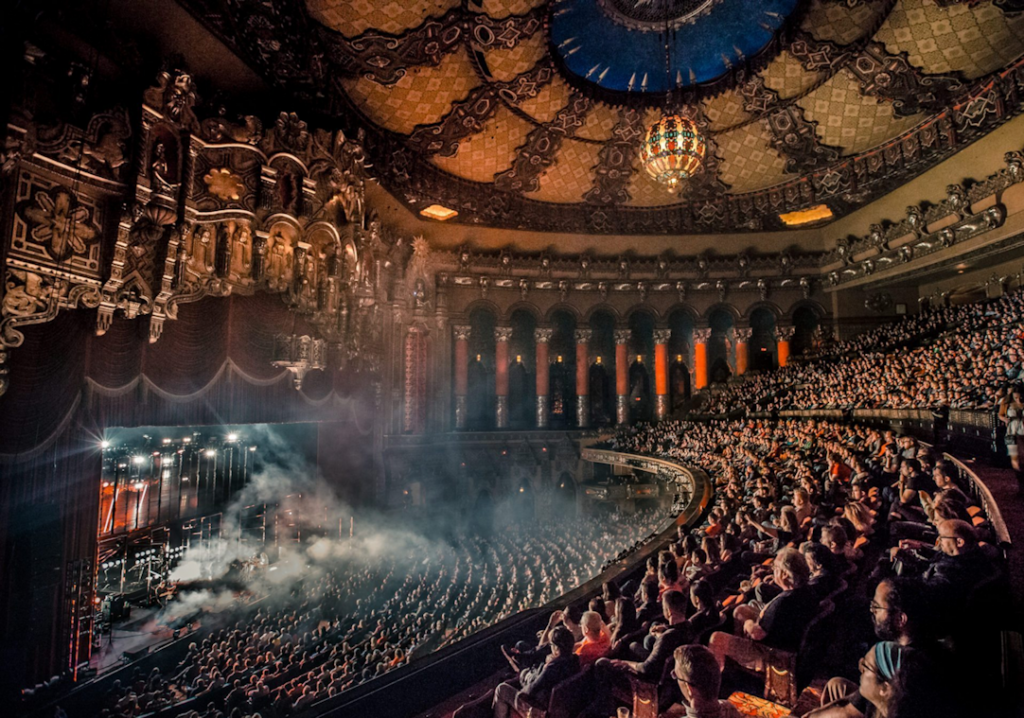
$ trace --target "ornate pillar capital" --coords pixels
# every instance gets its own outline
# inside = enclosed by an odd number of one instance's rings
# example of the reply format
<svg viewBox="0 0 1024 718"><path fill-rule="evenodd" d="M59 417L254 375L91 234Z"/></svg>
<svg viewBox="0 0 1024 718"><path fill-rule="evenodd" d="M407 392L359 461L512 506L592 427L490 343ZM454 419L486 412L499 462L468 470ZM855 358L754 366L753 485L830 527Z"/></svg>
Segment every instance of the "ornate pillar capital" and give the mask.
<svg viewBox="0 0 1024 718"><path fill-rule="evenodd" d="M614 332L614 336L615 344L618 345L628 344L632 334L631 330L627 329L616 329Z"/></svg>
<svg viewBox="0 0 1024 718"><path fill-rule="evenodd" d="M577 328L574 333L576 343L586 345L591 341L593 334L593 330L588 328Z"/></svg>
<svg viewBox="0 0 1024 718"><path fill-rule="evenodd" d="M709 340L712 332L711 328L704 327L694 329L693 338L695 343L706 344Z"/></svg>
<svg viewBox="0 0 1024 718"><path fill-rule="evenodd" d="M471 333L471 327L468 325L455 325L452 327L454 335L456 341L468 341Z"/></svg>
<svg viewBox="0 0 1024 718"><path fill-rule="evenodd" d="M654 341L655 345L664 344L668 344L671 338L671 330L666 328L662 329L655 329L653 333Z"/></svg>
<svg viewBox="0 0 1024 718"><path fill-rule="evenodd" d="M495 327L494 332L495 340L500 343L507 343L511 338L513 331L511 327L506 327L501 326Z"/></svg>
<svg viewBox="0 0 1024 718"><path fill-rule="evenodd" d="M535 341L539 344L545 344L549 343L555 330L551 328L536 328L534 331L534 335Z"/></svg>
<svg viewBox="0 0 1024 718"><path fill-rule="evenodd" d="M736 338L737 342L748 343L752 336L752 329L748 327L741 327L736 329Z"/></svg>
<svg viewBox="0 0 1024 718"><path fill-rule="evenodd" d="M777 333L779 340L784 341L791 341L795 333L795 327L791 326L782 326L777 328Z"/></svg>

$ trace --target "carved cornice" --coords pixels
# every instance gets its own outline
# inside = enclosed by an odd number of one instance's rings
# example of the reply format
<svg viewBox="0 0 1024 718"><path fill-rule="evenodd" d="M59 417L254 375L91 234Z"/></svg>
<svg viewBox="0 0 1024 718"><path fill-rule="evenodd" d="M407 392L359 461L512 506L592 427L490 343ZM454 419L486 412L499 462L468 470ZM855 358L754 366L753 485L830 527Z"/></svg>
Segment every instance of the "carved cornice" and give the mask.
<svg viewBox="0 0 1024 718"><path fill-rule="evenodd" d="M1011 151L1004 155L1005 167L982 181L974 183L950 184L946 190L947 197L936 205L907 207L907 214L902 220L871 225L868 234L860 237L846 237L841 239L834 250L823 257L825 266L838 262L843 266L827 273L828 284L833 287L915 259L968 240L1002 225L1005 220L1005 209L1000 203L974 214L969 213L971 205L989 197L998 196L1012 185L1024 182L1024 151ZM957 223L930 233L926 227L951 216L958 217ZM855 257L869 252L871 256L855 261Z"/></svg>
<svg viewBox="0 0 1024 718"><path fill-rule="evenodd" d="M910 64L907 51L896 55L889 53L881 43L871 42L845 67L860 83L861 92L865 95L892 102L895 116L900 117L912 116L921 112L937 112L952 104L968 87L967 81L958 75L929 75Z"/></svg>

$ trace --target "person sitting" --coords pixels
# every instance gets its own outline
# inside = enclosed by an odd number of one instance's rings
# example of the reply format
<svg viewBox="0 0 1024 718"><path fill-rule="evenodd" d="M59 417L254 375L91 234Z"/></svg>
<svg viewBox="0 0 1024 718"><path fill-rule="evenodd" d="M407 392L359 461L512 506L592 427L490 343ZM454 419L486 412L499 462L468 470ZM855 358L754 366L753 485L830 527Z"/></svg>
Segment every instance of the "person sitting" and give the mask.
<svg viewBox="0 0 1024 718"><path fill-rule="evenodd" d="M734 613L734 618L742 636L770 647L791 652L798 650L806 626L816 613L818 601L814 591L807 586L810 574L805 558L796 549L784 548L773 561L773 581L783 591L758 610L757 602L738 607ZM714 633L709 647L721 658L723 666L725 657L736 644L728 633Z"/></svg>
<svg viewBox="0 0 1024 718"><path fill-rule="evenodd" d="M507 718L512 712L517 694L529 699L531 703L546 707L552 689L558 684L576 674L581 668L578 656L574 654L574 641L572 633L564 626L556 626L552 631L550 637L550 652L544 662L532 667L520 668L515 659L503 648L504 653L510 664L518 673L518 683L502 683L495 691L492 707L495 718Z"/></svg>
<svg viewBox="0 0 1024 718"><path fill-rule="evenodd" d="M721 614L719 610L711 583L705 579L701 579L692 584L690 590L690 599L695 611L689 620L694 640L698 640L704 632L718 626L721 622Z"/></svg>
<svg viewBox="0 0 1024 718"><path fill-rule="evenodd" d="M612 644L610 654L616 655L621 653L628 648L630 641L635 639L640 633L643 627L638 618L636 609L632 601L624 597L620 597L615 602L615 609L610 638Z"/></svg>
<svg viewBox="0 0 1024 718"><path fill-rule="evenodd" d="M810 572L809 587L813 590L819 601L823 600L837 588L841 579L835 570L836 560L834 555L827 547L820 543L806 542L801 546L801 552L804 556Z"/></svg>
<svg viewBox="0 0 1024 718"><path fill-rule="evenodd" d="M859 663L860 681L856 692L865 699L865 712L859 711L841 699L839 703L825 705L806 714L806 718L854 718L858 716L866 716L870 718L888 718L890 705L893 695L893 680L903 661L912 649L891 641L881 641L870 648Z"/></svg>
<svg viewBox="0 0 1024 718"><path fill-rule="evenodd" d="M637 609L637 618L640 624L646 627L652 622L659 618L663 613L662 607L658 597L660 588L658 582L653 579L649 579L642 582L640 592L641 602Z"/></svg>
<svg viewBox="0 0 1024 718"><path fill-rule="evenodd" d="M583 639L575 645L575 653L579 658L581 667L585 667L593 663L598 659L607 655L611 648L610 634L600 615L593 611L588 611L583 614L581 624Z"/></svg>
<svg viewBox="0 0 1024 718"><path fill-rule="evenodd" d="M614 672L628 672L646 679L656 681L661 677L665 666L671 657L675 648L691 641L694 636L690 625L686 618L687 608L687 597L679 591L669 591L662 596L664 614L667 624L657 624L651 627L649 636L653 638L653 644L648 654L641 660L609 660L604 662L605 668Z"/></svg>
<svg viewBox="0 0 1024 718"><path fill-rule="evenodd" d="M673 653L674 666L670 675L676 682L683 699L678 706L672 706L664 715L668 718L740 718L740 714L734 706L726 700L720 700L721 670L717 661L709 649L700 645L685 645L677 648Z"/></svg>

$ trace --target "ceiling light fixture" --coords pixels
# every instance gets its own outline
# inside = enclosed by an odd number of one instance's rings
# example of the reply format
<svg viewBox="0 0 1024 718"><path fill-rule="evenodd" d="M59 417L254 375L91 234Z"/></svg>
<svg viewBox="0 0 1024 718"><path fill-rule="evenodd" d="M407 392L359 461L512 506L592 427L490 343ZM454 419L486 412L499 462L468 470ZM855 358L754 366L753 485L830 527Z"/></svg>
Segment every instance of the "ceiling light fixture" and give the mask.
<svg viewBox="0 0 1024 718"><path fill-rule="evenodd" d="M662 117L648 128L641 146L641 157L644 168L653 179L664 186L670 194L675 194L683 182L699 173L703 168L706 152L706 142L693 119L673 110L672 85L672 49L674 32L670 26L671 8L667 6L672 0L662 0L666 5L664 34L666 67L666 108ZM677 72L676 87L681 84L681 77Z"/></svg>
<svg viewBox="0 0 1024 718"><path fill-rule="evenodd" d="M457 211L437 204L433 204L420 211L421 216L440 221L446 221L458 215Z"/></svg>
<svg viewBox="0 0 1024 718"><path fill-rule="evenodd" d="M796 211L779 215L781 221L788 226L797 226L820 222L831 219L835 216L832 211L826 204L819 204L819 205Z"/></svg>

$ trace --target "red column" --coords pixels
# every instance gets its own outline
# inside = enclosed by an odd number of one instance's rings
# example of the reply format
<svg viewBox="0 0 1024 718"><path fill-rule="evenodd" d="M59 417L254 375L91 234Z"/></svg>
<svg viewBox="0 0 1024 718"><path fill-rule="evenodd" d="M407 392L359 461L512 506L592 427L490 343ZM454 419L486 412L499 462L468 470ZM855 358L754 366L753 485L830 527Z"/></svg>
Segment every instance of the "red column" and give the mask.
<svg viewBox="0 0 1024 718"><path fill-rule="evenodd" d="M471 327L467 326L453 326L455 341L454 361L455 429L465 429L468 408L467 404L468 388L468 346Z"/></svg>
<svg viewBox="0 0 1024 718"><path fill-rule="evenodd" d="M790 342L794 334L794 327L780 327L778 331L777 354L779 367L785 367L788 363L788 359L790 352Z"/></svg>
<svg viewBox="0 0 1024 718"><path fill-rule="evenodd" d="M576 406L577 426L582 428L588 426L590 422L589 383L589 343L592 337L592 330L588 328L575 330L576 352Z"/></svg>
<svg viewBox="0 0 1024 718"><path fill-rule="evenodd" d="M509 405L508 401L509 389L509 343L512 333L511 327L498 327L494 329L496 343L495 362L496 424L497 429L503 429L508 427L509 415Z"/></svg>
<svg viewBox="0 0 1024 718"><path fill-rule="evenodd" d="M668 345L671 335L670 329L658 329L654 331L655 353L655 418L660 421L667 417L669 406L669 376Z"/></svg>
<svg viewBox="0 0 1024 718"><path fill-rule="evenodd" d="M749 328L736 328L736 374L741 375L745 374L747 370L749 361L749 352L748 345L753 331Z"/></svg>
<svg viewBox="0 0 1024 718"><path fill-rule="evenodd" d="M615 331L616 391L616 420L619 425L628 424L629 418L628 395L629 390L628 381L628 342L632 332L627 329Z"/></svg>
<svg viewBox="0 0 1024 718"><path fill-rule="evenodd" d="M536 395L537 399L536 412L536 428L547 428L548 424L549 402L549 389L550 385L549 376L549 343L554 331L549 328L536 328L534 334L536 349Z"/></svg>
<svg viewBox="0 0 1024 718"><path fill-rule="evenodd" d="M694 384L696 391L705 388L708 384L707 343L710 338L711 332L711 328L700 328L694 330Z"/></svg>

